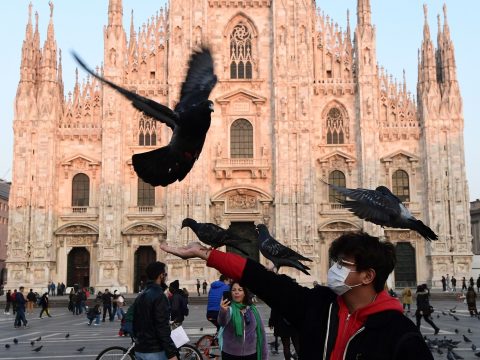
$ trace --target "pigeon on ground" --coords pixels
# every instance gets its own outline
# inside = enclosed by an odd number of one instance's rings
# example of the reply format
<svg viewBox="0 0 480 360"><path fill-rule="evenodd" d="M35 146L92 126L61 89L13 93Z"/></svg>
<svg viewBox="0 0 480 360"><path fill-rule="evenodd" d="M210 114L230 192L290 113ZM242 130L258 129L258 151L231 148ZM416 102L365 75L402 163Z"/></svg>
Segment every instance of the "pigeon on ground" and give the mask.
<svg viewBox="0 0 480 360"><path fill-rule="evenodd" d="M200 331L203 331L203 327L202 328L201 326Z"/></svg>
<svg viewBox="0 0 480 360"><path fill-rule="evenodd" d="M455 313L456 311L456 306L452 307L454 308L449 309L450 312Z"/></svg>
<svg viewBox="0 0 480 360"><path fill-rule="evenodd" d="M85 346L81 347L77 349L78 352L82 352L85 348Z"/></svg>
<svg viewBox="0 0 480 360"><path fill-rule="evenodd" d="M340 203L360 218L378 225L396 228L401 228L414 230L424 237L428 241L437 240L438 236L427 226L421 221L415 218L407 208L403 204L400 199L396 196L385 186L379 186L374 190L358 188L359 189L351 189L326 183L332 189L353 200L339 200Z"/></svg>
<svg viewBox="0 0 480 360"><path fill-rule="evenodd" d="M8 349L10 348L10 345L9 344L5 344L5 348Z"/></svg>
<svg viewBox="0 0 480 360"><path fill-rule="evenodd" d="M475 344L472 344L471 347L474 352L477 348Z"/></svg>
<svg viewBox="0 0 480 360"><path fill-rule="evenodd" d="M464 341L468 343L472 341L467 337L464 335L463 336Z"/></svg>
<svg viewBox="0 0 480 360"><path fill-rule="evenodd" d="M70 336L70 335L68 332L65 336L65 338L69 338Z"/></svg>
<svg viewBox="0 0 480 360"><path fill-rule="evenodd" d="M193 219L189 218L185 218L182 223L182 228L187 227L191 229L195 233L199 240L208 245L214 248L217 248L225 245L236 249L246 255L249 255L243 250L236 244L245 243L243 244L249 243L249 241L240 237L232 232L230 229L226 230L212 223L199 223Z"/></svg>
<svg viewBox="0 0 480 360"><path fill-rule="evenodd" d="M475 356L480 358L480 351L476 353L474 353ZM8 345L8 344L7 343L7 345Z"/></svg>
<svg viewBox="0 0 480 360"><path fill-rule="evenodd" d="M15 345L17 345L19 341L18 340L17 338L14 338L13 341Z"/></svg>
<svg viewBox="0 0 480 360"><path fill-rule="evenodd" d="M467 332L471 334L472 333L473 333L469 327L467 331Z"/></svg>
<svg viewBox="0 0 480 360"><path fill-rule="evenodd" d="M152 100L125 89L101 77L87 67L77 55L73 54L78 63L93 76L111 87L130 100L135 108L146 115L167 125L173 132L170 142L167 146L149 152L133 155L132 160L134 169L139 177L146 182L154 186L166 186L176 181L182 181L189 172L200 155L211 121L211 112L213 112L213 101L207 100L218 79L214 73L214 65L210 49L204 47L197 51L194 51L189 60L187 76L182 85L179 102L173 110Z"/></svg>
<svg viewBox="0 0 480 360"><path fill-rule="evenodd" d="M457 321L459 321L459 318L457 316L453 315L453 318Z"/></svg>
<svg viewBox="0 0 480 360"><path fill-rule="evenodd" d="M464 359L463 357L459 355L455 352L452 350L451 349L451 354L453 355L456 360L460 360Z"/></svg>
<svg viewBox="0 0 480 360"><path fill-rule="evenodd" d="M458 331L460 330L456 329L453 331L457 334L460 332Z"/></svg>
<svg viewBox="0 0 480 360"><path fill-rule="evenodd" d="M447 312L446 314L443 310L442 313L443 315L447 315Z"/></svg>
<svg viewBox="0 0 480 360"><path fill-rule="evenodd" d="M438 315L437 313L437 319L441 318L440 317L439 313Z"/></svg>
<svg viewBox="0 0 480 360"><path fill-rule="evenodd" d="M41 339L41 336L39 337L34 341L38 341L36 342L41 341L42 337Z"/></svg>
<svg viewBox="0 0 480 360"><path fill-rule="evenodd" d="M308 275L310 275L308 271L306 271L311 269L298 261L313 261L303 256L291 249L283 245L273 238L270 234L267 227L263 224L259 224L256 228L258 233L259 247L261 253L274 264L277 272L281 266L293 267Z"/></svg>
<svg viewBox="0 0 480 360"><path fill-rule="evenodd" d="M43 349L43 345L42 345L38 347L33 349L32 351L38 352L41 351L42 347Z"/></svg>
<svg viewBox="0 0 480 360"><path fill-rule="evenodd" d="M34 346L35 342L36 341L31 340L33 341L30 342L31 346Z"/></svg>

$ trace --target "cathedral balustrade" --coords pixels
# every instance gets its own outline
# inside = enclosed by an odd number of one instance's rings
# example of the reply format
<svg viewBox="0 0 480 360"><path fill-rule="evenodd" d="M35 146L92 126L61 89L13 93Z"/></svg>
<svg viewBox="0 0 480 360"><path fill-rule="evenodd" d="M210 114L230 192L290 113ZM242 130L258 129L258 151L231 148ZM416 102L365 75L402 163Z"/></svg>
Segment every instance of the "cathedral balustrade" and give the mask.
<svg viewBox="0 0 480 360"><path fill-rule="evenodd" d="M127 219L153 219L157 220L161 219L165 216L165 212L163 206L137 206L128 208Z"/></svg>
<svg viewBox="0 0 480 360"><path fill-rule="evenodd" d="M233 172L238 171L250 171L252 179L257 177L264 178L267 176L267 173L270 169L270 163L268 159L264 158L257 159L251 158L225 158L221 159L217 159L215 165L216 178L221 178L223 177L230 178Z"/></svg>
<svg viewBox="0 0 480 360"><path fill-rule="evenodd" d="M94 220L98 219L98 207L80 206L73 206L71 207L66 207L62 208L62 211L59 217L63 220Z"/></svg>

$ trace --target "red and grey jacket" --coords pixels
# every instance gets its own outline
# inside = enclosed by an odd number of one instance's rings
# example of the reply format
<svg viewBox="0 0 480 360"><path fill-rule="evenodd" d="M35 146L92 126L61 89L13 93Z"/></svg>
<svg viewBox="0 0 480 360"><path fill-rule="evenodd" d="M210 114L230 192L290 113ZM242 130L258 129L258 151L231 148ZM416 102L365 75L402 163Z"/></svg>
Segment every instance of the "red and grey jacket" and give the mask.
<svg viewBox="0 0 480 360"><path fill-rule="evenodd" d="M387 294L380 293L375 302L357 314L355 326L345 326L342 310L342 300L327 287L319 286L312 289L301 286L285 275L279 275L267 270L260 264L235 254L212 250L207 262L208 266L215 268L225 275L241 282L273 309L281 313L299 332L300 342L299 360L335 360L339 359L357 360L366 359L371 360L390 359L433 360L433 357L416 326L407 318L386 298ZM353 331L346 336L339 336L339 331Z"/></svg>

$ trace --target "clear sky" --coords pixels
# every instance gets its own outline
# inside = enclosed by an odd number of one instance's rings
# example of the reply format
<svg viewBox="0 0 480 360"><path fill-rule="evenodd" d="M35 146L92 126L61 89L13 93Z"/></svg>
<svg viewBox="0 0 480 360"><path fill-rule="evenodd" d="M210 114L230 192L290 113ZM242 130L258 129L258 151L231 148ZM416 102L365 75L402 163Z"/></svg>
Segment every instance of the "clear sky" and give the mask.
<svg viewBox="0 0 480 360"><path fill-rule="evenodd" d="M475 110L480 103L480 77L479 73L480 53L478 37L480 33L480 0L447 0L448 12L448 20L455 47L458 76L464 105L465 129L465 154L471 201L480 198L480 123L480 119ZM417 50L421 44L423 24L423 2L416 0L395 1L387 0L371 0L373 22L377 29L377 57L379 64L383 66L397 79L402 79L402 69L406 69L407 87L416 95L417 67ZM72 91L75 78L75 65L69 53L73 48L92 66L100 65L103 58L103 27L107 22L108 0L54 0L54 22L57 45L63 51L63 76L66 92ZM19 78L21 48L28 16L28 8L29 0L1 0L0 5L0 30L3 50L0 56L1 79L0 94L0 178L11 180L13 137L12 125L14 101ZM128 34L131 10L134 9L134 20L136 29L165 4L165 0L123 0L125 28ZM317 6L336 21L342 28L346 27L346 11L350 8L352 29L356 21L356 0L317 0ZM49 16L48 0L33 0L33 12L39 11L39 28L42 46L45 39ZM436 43L437 21L437 14L442 12L443 0L426 0L429 10L428 16L432 38ZM80 73L81 79L85 78L85 73Z"/></svg>

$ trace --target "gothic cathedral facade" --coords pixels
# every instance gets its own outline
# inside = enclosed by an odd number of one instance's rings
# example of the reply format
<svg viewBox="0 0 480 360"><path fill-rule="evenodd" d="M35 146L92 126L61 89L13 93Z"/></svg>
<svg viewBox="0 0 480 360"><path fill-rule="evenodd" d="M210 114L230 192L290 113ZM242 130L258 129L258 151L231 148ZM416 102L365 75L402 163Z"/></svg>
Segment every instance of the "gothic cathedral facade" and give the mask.
<svg viewBox="0 0 480 360"><path fill-rule="evenodd" d="M123 26L122 0L109 0L108 23L104 29L104 66L96 69L109 80L169 106L175 106L191 50L205 44L212 48L219 81L211 96L216 108L202 154L189 175L180 183L154 188L138 179L131 165L132 154L151 150L168 143L171 133L167 127L142 115L117 93L91 78L76 83L74 90L64 97L61 52L56 46L52 4L46 40L41 48L37 16L35 29L32 24L31 6L22 50L21 73L15 104L14 127L14 165L11 194L7 264L8 274L7 287L42 288L50 281L134 291L144 279L143 270L148 262L156 259L168 263L169 279L179 279L182 285L191 288L197 279L212 281L219 275L199 260L184 261L164 253L158 248L162 241L181 246L196 239L193 233L179 226L185 216L231 228L252 240L247 249L251 256L266 264L258 252L253 224L265 223L277 239L313 260L310 278L292 269L283 270L302 283L325 282L329 265L328 250L331 241L346 231L364 230L396 244L398 264L389 282L394 287L438 280L444 273L466 276L471 268L471 241L468 193L464 160L462 100L456 74L455 56L446 13L434 47L430 34L426 7L422 44L419 52L417 100L407 91L406 81L395 82L376 61L376 30L371 21L370 0L357 0L357 25L352 33L348 22L345 32L317 10L315 0L173 0L136 32L132 18L129 36ZM330 191L322 180L349 188L387 186L407 205L411 212L438 233L439 241L428 243L412 231L380 227L360 220L339 206L337 193Z"/></svg>

